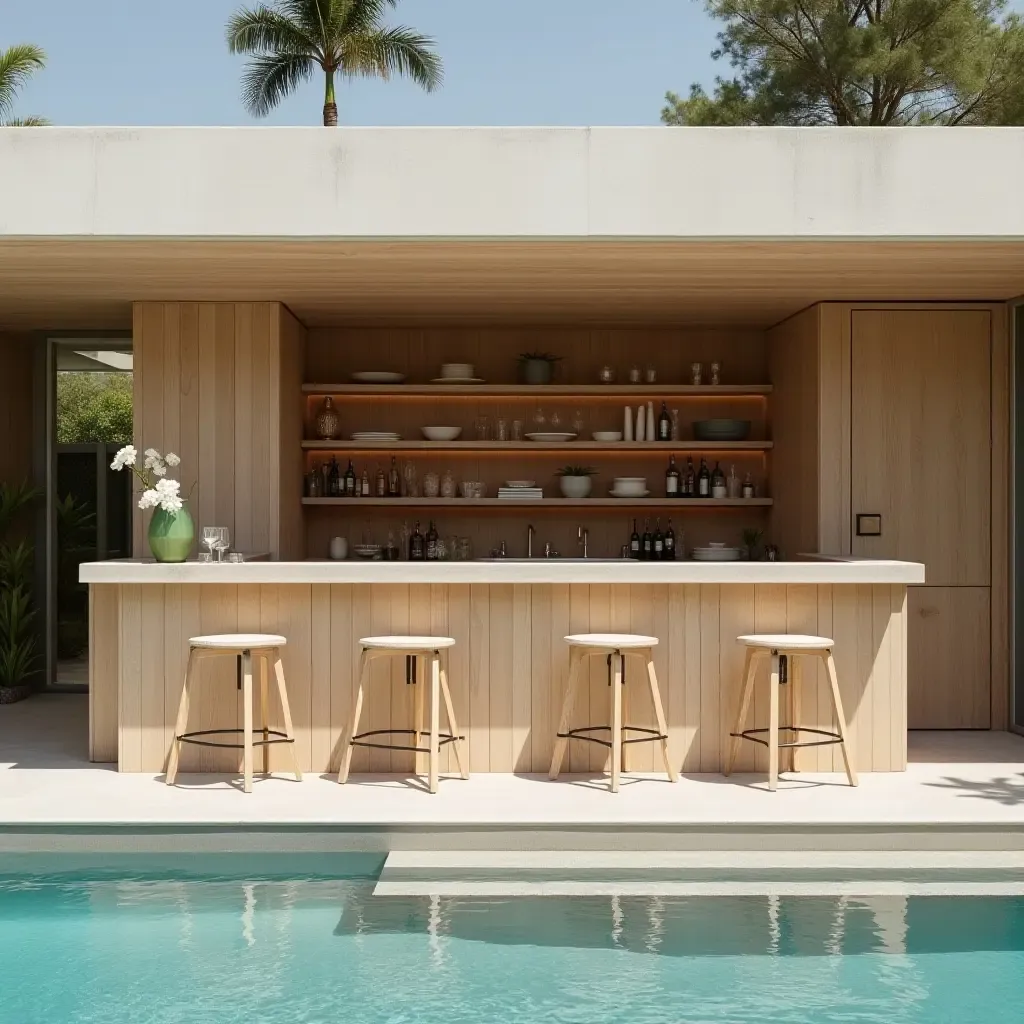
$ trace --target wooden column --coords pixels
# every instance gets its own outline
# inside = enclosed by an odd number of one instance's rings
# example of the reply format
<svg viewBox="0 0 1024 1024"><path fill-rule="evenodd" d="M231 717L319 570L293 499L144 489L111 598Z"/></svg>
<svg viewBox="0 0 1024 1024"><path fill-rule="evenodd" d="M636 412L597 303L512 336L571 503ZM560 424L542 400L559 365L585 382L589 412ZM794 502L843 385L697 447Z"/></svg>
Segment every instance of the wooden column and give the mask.
<svg viewBox="0 0 1024 1024"><path fill-rule="evenodd" d="M30 335L0 332L0 437L5 438L0 448L0 482L16 484L32 476L33 444L35 433L33 426L33 340Z"/></svg>

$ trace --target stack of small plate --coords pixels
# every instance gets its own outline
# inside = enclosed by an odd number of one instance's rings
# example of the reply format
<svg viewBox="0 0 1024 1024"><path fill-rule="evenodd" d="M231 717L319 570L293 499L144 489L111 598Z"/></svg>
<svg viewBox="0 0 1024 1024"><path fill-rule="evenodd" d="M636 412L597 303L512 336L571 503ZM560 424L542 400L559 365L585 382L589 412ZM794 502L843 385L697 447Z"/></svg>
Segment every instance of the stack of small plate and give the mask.
<svg viewBox="0 0 1024 1024"><path fill-rule="evenodd" d="M517 500L538 500L543 498L543 488L535 486L535 481L519 480L506 481L506 485L498 488L498 499Z"/></svg>
<svg viewBox="0 0 1024 1024"><path fill-rule="evenodd" d="M352 441L380 442L401 441L401 435L395 432L377 431L361 431L359 432L354 432L351 437Z"/></svg>
<svg viewBox="0 0 1024 1024"><path fill-rule="evenodd" d="M741 548L727 547L724 543L711 542L706 546L693 548L692 554L693 560L704 561L735 561L741 559Z"/></svg>

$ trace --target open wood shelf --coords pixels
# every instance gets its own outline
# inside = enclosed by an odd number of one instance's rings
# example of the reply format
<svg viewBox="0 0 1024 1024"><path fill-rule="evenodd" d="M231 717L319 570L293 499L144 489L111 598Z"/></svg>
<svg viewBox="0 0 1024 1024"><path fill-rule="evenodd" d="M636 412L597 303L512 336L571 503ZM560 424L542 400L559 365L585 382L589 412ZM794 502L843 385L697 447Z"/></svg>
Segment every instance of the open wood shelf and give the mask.
<svg viewBox="0 0 1024 1024"><path fill-rule="evenodd" d="M773 447L772 441L727 441L717 442L686 440L663 442L615 442L611 443L588 441L549 442L515 441L504 442L488 441L464 441L440 442L421 440L399 441L352 441L338 439L334 440L306 440L301 443L305 450L329 452L365 452L474 451L490 453L515 452L554 453L569 453L576 451L611 453L661 452L667 455L690 452L708 452L767 451Z"/></svg>
<svg viewBox="0 0 1024 1024"><path fill-rule="evenodd" d="M677 384L599 384L579 385L561 384L539 385L494 384L352 384L311 383L302 385L306 395L416 397L498 397L532 399L582 397L624 398L635 397L652 400L675 398L743 397L765 396L772 393L772 384L683 385Z"/></svg>
<svg viewBox="0 0 1024 1024"><path fill-rule="evenodd" d="M604 497L572 499L554 497L534 500L487 498L480 499L446 498L347 498L328 497L314 498L304 497L301 503L312 506L340 506L374 508L396 507L421 508L462 508L468 511L481 508L494 509L538 508L555 509L574 508L677 508L684 509L769 507L774 503L772 498L734 499L652 498L618 498Z"/></svg>

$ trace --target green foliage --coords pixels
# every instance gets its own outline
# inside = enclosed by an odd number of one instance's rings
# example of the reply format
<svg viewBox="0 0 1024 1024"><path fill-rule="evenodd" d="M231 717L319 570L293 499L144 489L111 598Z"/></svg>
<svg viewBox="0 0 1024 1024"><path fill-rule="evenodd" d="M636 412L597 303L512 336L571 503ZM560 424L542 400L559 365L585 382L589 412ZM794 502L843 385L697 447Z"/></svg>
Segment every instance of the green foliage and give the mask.
<svg viewBox="0 0 1024 1024"><path fill-rule="evenodd" d="M597 468L578 465L567 465L555 471L557 476L580 477L589 477L597 474Z"/></svg>
<svg viewBox="0 0 1024 1024"><path fill-rule="evenodd" d="M35 71L45 68L46 59L44 51L39 47L29 44L13 45L5 50L0 51L0 126L36 126L47 123L44 119L38 117L12 118L14 102L19 92Z"/></svg>
<svg viewBox="0 0 1024 1024"><path fill-rule="evenodd" d="M346 77L374 77L386 80L394 76L406 76L429 91L439 86L443 78L442 62L433 49L434 40L405 26L390 28L381 24L387 8L397 6L397 0L277 0L237 11L226 26L229 51L250 56L242 81L243 104L255 117L265 116L320 68L325 76L324 125L337 125L334 83L336 74Z"/></svg>
<svg viewBox="0 0 1024 1024"><path fill-rule="evenodd" d="M36 615L31 596L33 558L32 548L26 543L11 544L6 538L18 514L38 498L38 492L27 483L0 485L0 686L17 686L28 682L37 665L37 639L33 628Z"/></svg>
<svg viewBox="0 0 1024 1024"><path fill-rule="evenodd" d="M75 658L87 648L88 624L88 587L79 581L79 567L82 562L95 557L95 538L96 516L87 502L79 501L69 494L56 502L58 549L57 580L57 605L59 618L57 636L59 658Z"/></svg>
<svg viewBox="0 0 1024 1024"><path fill-rule="evenodd" d="M543 361L553 363L560 361L563 357L545 352L526 352L519 355L519 360L524 362L529 361Z"/></svg>
<svg viewBox="0 0 1024 1024"><path fill-rule="evenodd" d="M0 538L5 538L18 514L30 505L40 496L40 492L26 481L19 484L0 484Z"/></svg>
<svg viewBox="0 0 1024 1024"><path fill-rule="evenodd" d="M670 125L947 125L1024 123L1024 26L1016 14L1007 14L1006 0L705 0L709 14L724 23L713 58L728 61L737 73L731 78L718 77L710 97L700 85L692 85L687 99L668 92L661 120Z"/></svg>
<svg viewBox="0 0 1024 1024"><path fill-rule="evenodd" d="M57 374L57 443L96 443L129 444L132 440L132 374L123 372L105 373L62 372Z"/></svg>

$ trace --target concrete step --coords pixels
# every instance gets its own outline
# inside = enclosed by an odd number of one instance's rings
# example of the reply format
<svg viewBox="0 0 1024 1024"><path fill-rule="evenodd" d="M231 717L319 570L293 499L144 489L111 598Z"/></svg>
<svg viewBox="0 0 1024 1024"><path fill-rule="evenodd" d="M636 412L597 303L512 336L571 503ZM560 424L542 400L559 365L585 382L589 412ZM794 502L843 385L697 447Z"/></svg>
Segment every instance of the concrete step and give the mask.
<svg viewBox="0 0 1024 1024"><path fill-rule="evenodd" d="M389 854L374 891L379 896L651 895L656 896L743 895L1024 895L1024 850L937 850L781 851L717 850L683 851L474 851L394 851Z"/></svg>

